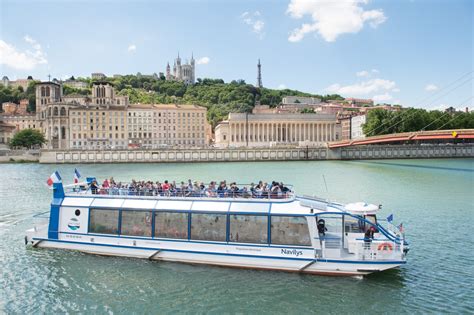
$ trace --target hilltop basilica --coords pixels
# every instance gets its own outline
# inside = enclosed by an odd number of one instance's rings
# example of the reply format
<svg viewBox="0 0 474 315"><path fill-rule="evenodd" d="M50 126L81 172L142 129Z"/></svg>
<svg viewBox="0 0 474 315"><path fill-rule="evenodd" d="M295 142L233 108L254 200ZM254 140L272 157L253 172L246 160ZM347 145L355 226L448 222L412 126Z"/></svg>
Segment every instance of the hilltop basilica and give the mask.
<svg viewBox="0 0 474 315"><path fill-rule="evenodd" d="M195 84L195 61L192 54L189 64L186 60L186 63L182 64L181 59L178 52L178 55L174 62L173 73L171 73L171 69L169 61L166 68L166 80L172 80L181 81L187 84Z"/></svg>

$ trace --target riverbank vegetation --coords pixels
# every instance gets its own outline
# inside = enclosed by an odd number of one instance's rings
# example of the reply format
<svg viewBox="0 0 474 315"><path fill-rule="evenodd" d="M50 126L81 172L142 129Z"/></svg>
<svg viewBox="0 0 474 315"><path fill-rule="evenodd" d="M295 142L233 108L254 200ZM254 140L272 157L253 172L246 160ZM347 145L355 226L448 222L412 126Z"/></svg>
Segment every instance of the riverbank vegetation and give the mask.
<svg viewBox="0 0 474 315"><path fill-rule="evenodd" d="M46 141L44 134L39 131L35 129L24 129L14 134L12 138L9 143L10 148L25 148L30 149L34 147L41 147Z"/></svg>
<svg viewBox="0 0 474 315"><path fill-rule="evenodd" d="M469 113L456 111L440 111L436 110L430 111L423 109L408 108L400 111L389 111L382 109L375 109L368 112L366 122L363 127L363 131L367 136L371 136L396 133L410 132L424 130L437 130L460 129L470 129L474 128L474 112Z"/></svg>

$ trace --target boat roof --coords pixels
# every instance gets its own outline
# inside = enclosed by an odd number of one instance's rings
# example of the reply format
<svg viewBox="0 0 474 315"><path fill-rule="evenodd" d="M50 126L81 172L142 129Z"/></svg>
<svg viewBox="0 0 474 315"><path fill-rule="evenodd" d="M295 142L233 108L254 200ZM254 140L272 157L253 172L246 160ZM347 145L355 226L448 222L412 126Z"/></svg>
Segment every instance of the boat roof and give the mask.
<svg viewBox="0 0 474 315"><path fill-rule="evenodd" d="M87 195L70 194L66 194L60 206L71 207L80 207L114 209L141 210L156 210L210 212L235 213L263 214L286 215L314 215L327 212L331 212L344 213L343 205L334 203L330 203L322 199L303 197L297 197L290 199L258 199L236 198L209 198L201 197L197 198L187 197L140 196Z"/></svg>

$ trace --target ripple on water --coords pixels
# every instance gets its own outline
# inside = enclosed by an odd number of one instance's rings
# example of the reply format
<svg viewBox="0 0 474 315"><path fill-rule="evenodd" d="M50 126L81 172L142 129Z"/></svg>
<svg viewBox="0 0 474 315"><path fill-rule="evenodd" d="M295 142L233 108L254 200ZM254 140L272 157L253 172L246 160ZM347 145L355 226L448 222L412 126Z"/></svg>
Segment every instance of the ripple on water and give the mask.
<svg viewBox="0 0 474 315"><path fill-rule="evenodd" d="M248 182L271 175L293 183L300 193L325 196L325 186L319 179L325 176L332 197L341 196L343 202L358 200L373 200L384 204L383 217L393 212L397 221L403 220L411 245L408 264L399 269L371 275L362 279L301 275L289 273L234 269L91 255L68 251L54 250L24 249L23 241L24 231L34 225L32 214L48 210L51 191L40 185L30 187L28 193L18 195L17 191L24 186L24 178L28 177L30 182L42 182L57 167L62 174L72 174L75 165L3 165L0 174L0 238L1 288L0 309L8 313L178 313L291 313L327 313L331 314L352 313L474 313L472 236L471 221L474 201L472 172L459 171L455 169L474 169L472 160L452 160L409 161L410 167L393 164L337 162L311 162L206 164L178 165L171 164L127 165L94 165L80 166L83 174L94 174L100 178L112 175L120 180L135 178L201 178L205 180L222 178L222 174L237 181Z"/></svg>

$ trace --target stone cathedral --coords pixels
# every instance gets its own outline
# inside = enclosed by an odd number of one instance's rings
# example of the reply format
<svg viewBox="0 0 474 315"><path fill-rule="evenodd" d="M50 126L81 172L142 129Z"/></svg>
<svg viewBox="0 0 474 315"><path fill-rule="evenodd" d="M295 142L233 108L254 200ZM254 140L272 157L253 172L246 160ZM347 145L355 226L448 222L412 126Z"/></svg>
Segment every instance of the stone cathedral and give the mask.
<svg viewBox="0 0 474 315"><path fill-rule="evenodd" d="M169 63L167 64L166 71L166 80L172 80L181 81L187 84L195 84L195 61L192 54L189 64L188 62L182 63L181 59L178 52L178 55L174 62L173 69L173 73L171 73L171 68Z"/></svg>

